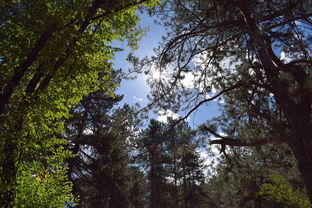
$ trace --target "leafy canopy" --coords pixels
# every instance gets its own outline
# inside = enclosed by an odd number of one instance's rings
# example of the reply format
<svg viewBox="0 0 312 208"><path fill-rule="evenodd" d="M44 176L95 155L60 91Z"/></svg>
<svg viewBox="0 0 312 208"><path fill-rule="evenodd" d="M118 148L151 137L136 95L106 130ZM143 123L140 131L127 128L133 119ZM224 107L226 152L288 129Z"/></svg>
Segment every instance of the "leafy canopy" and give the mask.
<svg viewBox="0 0 312 208"><path fill-rule="evenodd" d="M0 139L0 203L2 207L62 207L66 201L74 201L70 193L71 185L67 182L63 160L71 154L61 147L66 141L60 137L64 129L64 121L70 116L68 107L77 105L83 96L100 89L106 89L113 97L113 89L116 85L111 77L112 60L115 52L119 50L111 46L113 40L127 40L130 47L136 48L142 30L137 25L139 18L136 13L138 6L152 6L159 1L137 0L126 1L122 0L109 1L95 0L69 1L65 0L52 1L26 0L9 1L2 0L0 11L0 68ZM59 185L64 183L64 188ZM36 195L41 196L35 199Z"/></svg>

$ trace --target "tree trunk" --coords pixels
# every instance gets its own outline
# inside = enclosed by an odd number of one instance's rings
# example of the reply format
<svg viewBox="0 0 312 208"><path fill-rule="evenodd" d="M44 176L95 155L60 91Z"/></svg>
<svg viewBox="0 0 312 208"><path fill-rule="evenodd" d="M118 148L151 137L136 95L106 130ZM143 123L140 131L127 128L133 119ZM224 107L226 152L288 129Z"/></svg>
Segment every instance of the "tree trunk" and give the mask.
<svg viewBox="0 0 312 208"><path fill-rule="evenodd" d="M38 56L40 52L44 47L52 33L55 31L56 26L52 26L52 27L44 31L42 35L40 37L36 42L34 46L29 53L28 56L15 71L13 76L12 76L11 80L7 81L6 85L3 91L0 95L0 114L5 113L5 109L7 105L9 102L9 100L14 92L15 88L19 85L26 72L30 66L31 66Z"/></svg>
<svg viewBox="0 0 312 208"><path fill-rule="evenodd" d="M302 180L304 184L311 204L312 204L312 139L310 134L308 130L302 137L300 137L294 138L294 142L293 140L289 145L297 162L297 164Z"/></svg>
<svg viewBox="0 0 312 208"><path fill-rule="evenodd" d="M273 93L278 104L281 108L289 125L292 139L287 142L291 149L296 160L301 177L306 188L311 205L312 205L312 138L311 133L312 129L311 116L311 102L312 98L311 94L311 90L304 86L304 81L311 76L302 69L300 68L289 68L279 60L276 61L277 57L271 57L269 51L272 51L272 47L268 37L260 30L252 16L251 11L247 3L243 0L237 5L244 17L246 25L250 32L251 38L254 42L257 55L262 64L269 83L271 87L271 92ZM293 77L294 82L297 82L298 86L298 91L297 96L292 95L288 86L285 85L280 78L280 71L285 68L290 71L289 75Z"/></svg>
<svg viewBox="0 0 312 208"><path fill-rule="evenodd" d="M3 184L1 184L0 193L0 206L4 208L9 207L11 207L11 203L13 202L15 197L16 175L17 169L15 165L16 159L16 155L15 151L16 149L16 145L14 141L7 139L7 141L5 141L3 150L5 158L1 160L0 165L1 175L1 179L0 179Z"/></svg>
<svg viewBox="0 0 312 208"><path fill-rule="evenodd" d="M159 191L159 186L158 182L157 171L158 171L156 167L157 167L156 157L155 154L152 153L151 164L149 176L151 193L150 204L150 208L155 208L159 207L158 204L159 202L160 204Z"/></svg>
<svg viewBox="0 0 312 208"><path fill-rule="evenodd" d="M311 107L312 103L311 102L312 98L310 89L308 89L303 86L303 82L301 81L299 91L300 95L300 101L293 109L288 110L284 107L284 112L289 125L292 132L292 139L288 140L288 145L289 145L297 162L297 164L301 177L306 189L310 202L312 207L312 134ZM304 80L309 75L306 75L301 79Z"/></svg>
<svg viewBox="0 0 312 208"><path fill-rule="evenodd" d="M175 206L178 207L178 187L177 182L178 178L177 171L177 165L176 158L174 155L174 194L175 202Z"/></svg>

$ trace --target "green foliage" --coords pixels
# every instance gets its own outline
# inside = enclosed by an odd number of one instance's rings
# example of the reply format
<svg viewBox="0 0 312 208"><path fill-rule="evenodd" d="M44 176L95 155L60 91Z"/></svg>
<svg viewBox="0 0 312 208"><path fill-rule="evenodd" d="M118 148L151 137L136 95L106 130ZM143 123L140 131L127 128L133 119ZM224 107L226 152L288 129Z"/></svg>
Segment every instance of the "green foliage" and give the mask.
<svg viewBox="0 0 312 208"><path fill-rule="evenodd" d="M12 206L18 208L42 207L57 208L64 207L65 204L76 201L74 197L71 193L72 188L72 184L67 180L66 171L67 171L63 166L62 161L60 161L57 166L54 166L52 170L48 170L48 171L42 168L37 169L40 164L34 162L30 164L20 164L18 172L21 175L17 175L16 192L15 200Z"/></svg>
<svg viewBox="0 0 312 208"><path fill-rule="evenodd" d="M149 82L151 89L151 104L157 109L169 109L175 112L180 111L185 112L185 119L199 109L203 111L205 105L211 101L220 101L222 115L208 122L207 128L201 128L219 139L211 143L221 145L221 152L228 152L231 146L261 146L268 143L279 143L278 148L283 149L282 143L287 144L295 158L300 165L299 170L307 191L311 204L312 202L312 184L311 179L312 169L308 168L312 162L311 152L312 146L310 142L312 125L311 120L311 90L310 86L311 68L311 7L307 6L311 3L306 0L283 1L275 0L224 0L220 1L208 0L168 0L150 12L162 17L160 23L169 30L162 42L156 50L156 56L140 61L133 59L150 75ZM159 79L152 76L156 73L163 74ZM259 167L262 162L255 161ZM185 80L193 82L186 84Z"/></svg>
<svg viewBox="0 0 312 208"><path fill-rule="evenodd" d="M107 206L112 207L144 207L146 199L146 190L144 190L145 180L144 176L139 170L134 167L130 168L129 142L133 137L137 123L138 122L134 115L133 109L127 105L117 108L113 107L121 100L122 96L110 97L108 92L102 90L90 94L83 99L80 104L70 109L72 117L66 121L66 130L65 134L70 143L66 148L73 151L76 156L67 160L69 168L68 173L74 186L73 193L80 198L77 207L103 207ZM117 71L115 79L119 80L119 74Z"/></svg>
<svg viewBox="0 0 312 208"><path fill-rule="evenodd" d="M290 183L282 176L277 174L272 174L267 177L267 178L265 182L260 186L260 190L257 195L261 198L265 199L265 202L262 202L264 208L274 207L287 208L309 208L310 206L308 197L303 193L299 190L294 189Z"/></svg>
<svg viewBox="0 0 312 208"><path fill-rule="evenodd" d="M130 174L129 174L131 178L130 180L129 199L129 200L131 203L130 207L133 208L144 208L148 207L148 183L147 178L144 173L140 170L140 167L131 167L130 170Z"/></svg>
<svg viewBox="0 0 312 208"><path fill-rule="evenodd" d="M117 85L112 78L112 60L117 49L111 46L113 40L125 40L133 49L137 47L137 42L141 37L141 28L137 25L139 18L136 13L136 9L144 3L151 5L158 1L126 1L122 0L110 1L89 0L75 1L60 0L56 1L27 0L13 1L2 0L0 11L0 52L0 151L0 207L18 206L44 207L51 202L55 202L51 207L63 207L65 202L73 199L69 192L70 187L65 178L64 159L71 155L59 147L65 143L60 138L64 130L64 121L70 117L69 107L77 105L83 96L104 88L109 95L113 97L113 90ZM43 192L38 199L30 198L27 203L25 193L33 195L39 190ZM38 183L33 177L45 173L49 175L45 179ZM59 187L63 182L65 187L62 191Z"/></svg>
<svg viewBox="0 0 312 208"><path fill-rule="evenodd" d="M204 202L203 191L200 184L204 183L204 167L203 162L200 158L198 150L198 141L195 133L190 128L187 123L183 122L171 129L172 125L175 122L171 119L169 123L163 123L152 119L147 127L140 135L136 143L139 151L138 156L136 156L137 161L146 168L148 178L150 195L150 199L149 203L151 208L162 207L204 207Z"/></svg>
<svg viewBox="0 0 312 208"><path fill-rule="evenodd" d="M218 205L218 207L223 208L231 207L236 208L261 207L275 207L279 207L273 195L258 195L262 188L263 184L270 184L274 186L277 194L280 191L281 195L284 192L270 180L268 176L277 176L285 181L291 181L291 186L288 186L295 192L302 194L303 198L299 197L300 200L307 197L304 193L303 183L300 179L298 170L296 168L296 163L287 146L269 145L259 148L228 148L226 157L222 155L217 158L219 158L218 163L210 167L213 171L207 182L204 186L205 193L209 196L211 202ZM218 150L215 154L219 154ZM211 207L216 207L212 205Z"/></svg>

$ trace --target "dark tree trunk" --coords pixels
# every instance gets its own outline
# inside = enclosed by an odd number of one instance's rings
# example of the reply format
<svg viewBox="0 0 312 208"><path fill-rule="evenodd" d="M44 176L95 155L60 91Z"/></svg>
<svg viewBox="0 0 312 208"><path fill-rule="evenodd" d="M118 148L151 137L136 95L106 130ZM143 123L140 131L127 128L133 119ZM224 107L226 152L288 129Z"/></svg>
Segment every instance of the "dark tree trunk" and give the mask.
<svg viewBox="0 0 312 208"><path fill-rule="evenodd" d="M77 164L77 157L79 156L75 156L67 159L68 166L67 175L68 179L72 182L73 186L72 190L74 195L77 196L79 195L79 193L77 185L73 177L74 169ZM77 155L79 151L79 144L77 143L75 143L73 149L71 150L73 155ZM76 208L79 208L79 205L75 205L78 207Z"/></svg>
<svg viewBox="0 0 312 208"><path fill-rule="evenodd" d="M0 95L0 114L4 113L5 111L6 106L9 102L9 100L14 92L15 88L19 85L21 80L30 66L31 66L38 56L40 52L45 45L51 35L54 31L55 30L55 26L52 27L52 28L45 30L38 40L36 42L34 46L29 53L27 58L21 63L20 67L17 68L13 76L12 76L11 80L7 81L6 85L3 91Z"/></svg>
<svg viewBox="0 0 312 208"><path fill-rule="evenodd" d="M1 161L0 166L2 170L1 173L2 176L1 181L3 184L1 184L0 195L0 203L1 207L5 208L7 207L11 207L11 203L13 202L15 195L16 171L15 160L16 162L15 154L16 146L14 142L14 141L8 139L4 144L4 148L3 150L5 154L5 158Z"/></svg>
<svg viewBox="0 0 312 208"><path fill-rule="evenodd" d="M174 194L175 202L175 206L178 207L178 186L177 182L178 180L177 167L177 163L175 155L174 158Z"/></svg>
<svg viewBox="0 0 312 208"><path fill-rule="evenodd" d="M252 17L251 12L251 8L248 7L247 1L242 0L238 5L238 7L244 17L246 26L247 27L256 47L256 52L258 57L261 62L268 79L268 83L271 87L271 90L274 95L277 102L281 108L285 116L289 126L290 134L291 132L290 138L287 142L291 149L296 160L301 177L306 188L311 205L312 205L312 142L311 103L312 98L310 89L304 86L304 81L310 76L301 68L290 68L269 52L272 50L270 39L258 29L256 22ZM280 78L279 72L286 70L292 76L294 81L298 84L298 91L297 95L293 95L290 91L289 87L284 84Z"/></svg>
<svg viewBox="0 0 312 208"><path fill-rule="evenodd" d="M311 205L312 205L312 127L311 114L312 110L311 107L312 101L311 90L303 86L303 81L309 76L302 73L299 78L299 85L300 85L298 94L300 95L300 101L294 106L289 110L284 108L284 112L292 133L291 138L288 142L288 144L290 147L297 162L297 164L301 177L306 189Z"/></svg>
<svg viewBox="0 0 312 208"><path fill-rule="evenodd" d="M312 142L311 137L305 137L307 138L302 137L304 138L296 138L290 145L291 148L295 158L296 158L297 164L302 180L304 184L311 204L312 204Z"/></svg>
<svg viewBox="0 0 312 208"><path fill-rule="evenodd" d="M312 127L309 114L305 115L297 114L297 118L293 123L293 125L295 125L297 131L294 132L294 136L292 140L290 142L289 140L289 145L297 162L297 164L302 180L304 184L311 204L312 204L312 134L311 136L312 131Z"/></svg>
<svg viewBox="0 0 312 208"><path fill-rule="evenodd" d="M160 207L157 205L160 203L159 190L159 186L158 181L159 179L157 175L157 168L156 155L152 153L151 161L150 174L149 172L150 178L150 186L151 190L150 207L152 208L156 208Z"/></svg>

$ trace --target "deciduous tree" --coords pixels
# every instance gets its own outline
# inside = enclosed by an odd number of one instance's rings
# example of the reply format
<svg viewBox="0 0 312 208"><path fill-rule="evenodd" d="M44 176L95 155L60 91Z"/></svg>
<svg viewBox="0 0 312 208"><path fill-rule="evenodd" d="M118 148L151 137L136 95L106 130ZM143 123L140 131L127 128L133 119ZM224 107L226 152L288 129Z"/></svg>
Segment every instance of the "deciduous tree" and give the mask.
<svg viewBox="0 0 312 208"><path fill-rule="evenodd" d="M136 42L140 37L140 28L136 26L139 19L136 13L136 8L143 5L150 6L157 1L139 0L116 0L112 1L98 0L66 1L68 0L52 1L29 0L13 1L2 0L0 10L0 68L0 153L0 207L6 207L15 206L48 207L43 203L54 203L51 197L58 198L61 203L48 206L52 207L72 200L67 188L62 191L52 192L39 200L44 204L40 205L26 200L27 187L30 183L42 188L31 190L45 190L48 184L50 189L56 190L57 184L66 183L65 171L61 162L70 154L61 147L65 141L55 136L62 134L65 119L69 117L68 107L77 105L83 96L103 88L108 91L115 85L111 76L111 60L116 49L111 46L112 40L127 40L131 47L136 48ZM46 178L48 183L44 184L45 180L36 180L36 178ZM48 177L40 177L44 174ZM51 179L56 181L50 183Z"/></svg>

